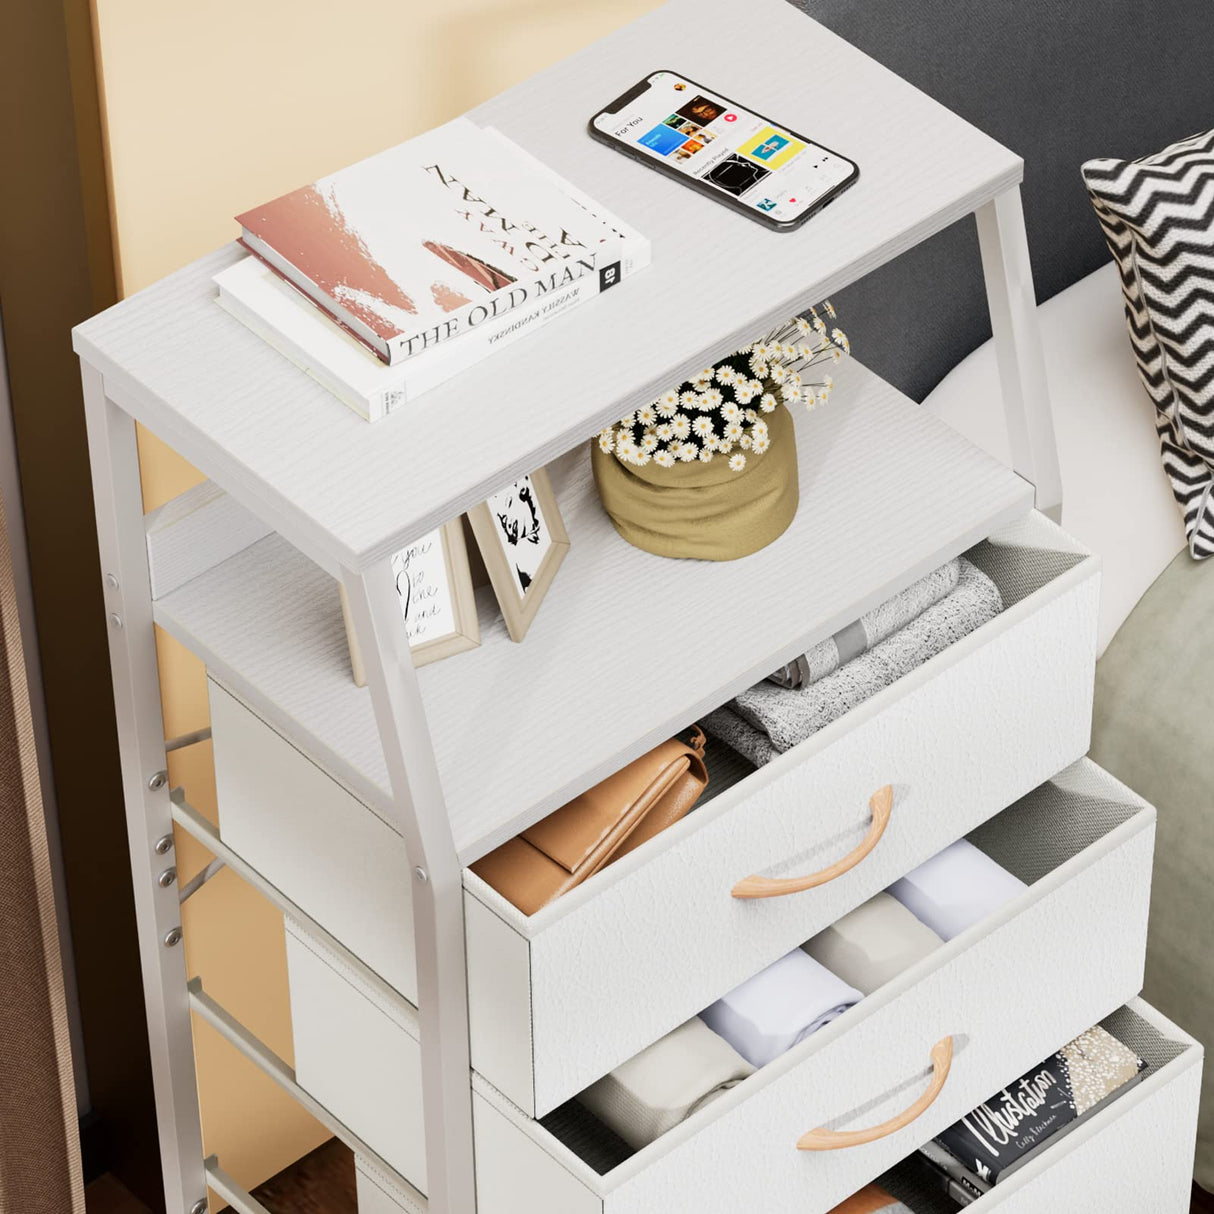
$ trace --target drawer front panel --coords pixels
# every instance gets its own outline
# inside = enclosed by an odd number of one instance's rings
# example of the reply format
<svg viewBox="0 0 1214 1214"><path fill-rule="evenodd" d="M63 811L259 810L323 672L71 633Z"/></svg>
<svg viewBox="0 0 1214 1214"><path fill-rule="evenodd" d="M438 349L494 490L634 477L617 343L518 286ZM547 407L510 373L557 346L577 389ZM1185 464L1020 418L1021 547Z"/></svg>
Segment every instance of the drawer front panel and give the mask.
<svg viewBox="0 0 1214 1214"><path fill-rule="evenodd" d="M403 840L383 821L212 679L209 689L221 834L227 843L266 878L415 1005L417 996L408 863Z"/></svg>
<svg viewBox="0 0 1214 1214"><path fill-rule="evenodd" d="M1043 602L1023 601L998 620L693 814L646 846L527 921L469 874L467 884L472 1065L521 1107L539 1117L1085 753L1089 743L1098 589L1098 571L1087 563L1072 570L1068 585ZM895 792L890 823L873 851L848 873L818 888L778 898L739 901L729 894L734 884L753 872L777 877L813 872L841 859L861 842L870 826L869 797L887 783ZM529 980L504 992L496 965L479 970L478 957L500 958L500 942L477 939L486 924L485 906L526 939Z"/></svg>

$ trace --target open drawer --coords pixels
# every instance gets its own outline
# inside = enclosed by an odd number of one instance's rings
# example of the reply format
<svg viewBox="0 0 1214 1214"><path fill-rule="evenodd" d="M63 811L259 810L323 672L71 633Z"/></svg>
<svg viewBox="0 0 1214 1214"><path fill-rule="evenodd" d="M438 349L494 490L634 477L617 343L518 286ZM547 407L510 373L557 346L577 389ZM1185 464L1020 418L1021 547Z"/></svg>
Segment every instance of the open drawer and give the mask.
<svg viewBox="0 0 1214 1214"><path fill-rule="evenodd" d="M1203 1048L1149 1005L1136 998L1103 1021L1104 1027L1138 1053L1150 1066L1144 1079L967 1209L976 1214L997 1210L1002 1214L1037 1214L1044 1210L1149 1211L1153 1214L1188 1214ZM880 1177L878 1182L916 1214L957 1214L958 1206L941 1192L939 1181L915 1155ZM359 1214L417 1214L407 1199L372 1163L356 1158ZM495 1204L488 1207L500 1214L541 1214L550 1207L523 1202Z"/></svg>
<svg viewBox="0 0 1214 1214"><path fill-rule="evenodd" d="M474 1067L529 1114L543 1114L1086 752L1089 740L1098 596L1098 564L1044 516L1032 513L968 553L1000 587L1006 608L998 617L758 772L718 743L709 743L711 788L692 815L529 919L468 871L465 876L472 1062ZM405 850L397 832L213 680L211 706L221 827L230 846L413 1003L417 1001ZM790 875L822 869L854 851L870 832L869 796L887 784L895 788L891 819L879 842L861 863L828 884L792 896L740 902L729 894L749 874Z"/></svg>
<svg viewBox="0 0 1214 1214"><path fill-rule="evenodd" d="M827 1210L1026 1069L1138 992L1142 977L1154 827L1152 807L1085 759L969 834L972 841L1031 887L641 1152L604 1160L585 1131L588 1118L575 1103L535 1122L478 1075L473 1080L480 1214L684 1214L733 1213L739 1208ZM388 1006L299 928L288 923L288 953L298 1081L414 1184L425 1190L416 1019L399 1006ZM937 1100L912 1124L866 1147L822 1152L797 1151L797 1138L814 1127L850 1129L888 1121L912 1102L924 1085L931 1047L947 1035L955 1039L951 1069Z"/></svg>

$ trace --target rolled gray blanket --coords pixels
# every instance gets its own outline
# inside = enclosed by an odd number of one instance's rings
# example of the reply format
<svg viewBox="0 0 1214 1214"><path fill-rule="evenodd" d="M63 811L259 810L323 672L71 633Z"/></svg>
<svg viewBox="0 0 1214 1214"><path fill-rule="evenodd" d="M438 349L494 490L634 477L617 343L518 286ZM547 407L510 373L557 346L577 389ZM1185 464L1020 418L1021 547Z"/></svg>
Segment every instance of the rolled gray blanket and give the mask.
<svg viewBox="0 0 1214 1214"><path fill-rule="evenodd" d="M638 1151L754 1072L754 1068L697 1016L680 1026L579 1094L576 1100Z"/></svg>
<svg viewBox="0 0 1214 1214"><path fill-rule="evenodd" d="M726 705L700 719L704 729L759 766L796 745L995 617L1002 609L1002 598L993 581L964 558L960 558L958 580L953 591L898 631L816 683L790 690L764 681L748 689Z"/></svg>
<svg viewBox="0 0 1214 1214"><path fill-rule="evenodd" d="M946 563L884 602L841 631L811 648L802 657L769 676L769 681L781 687L794 688L817 682L899 630L951 593L957 584L960 570L959 557Z"/></svg>
<svg viewBox="0 0 1214 1214"><path fill-rule="evenodd" d="M941 946L942 938L887 892L881 892L842 918L801 946L809 955L851 986L868 995Z"/></svg>

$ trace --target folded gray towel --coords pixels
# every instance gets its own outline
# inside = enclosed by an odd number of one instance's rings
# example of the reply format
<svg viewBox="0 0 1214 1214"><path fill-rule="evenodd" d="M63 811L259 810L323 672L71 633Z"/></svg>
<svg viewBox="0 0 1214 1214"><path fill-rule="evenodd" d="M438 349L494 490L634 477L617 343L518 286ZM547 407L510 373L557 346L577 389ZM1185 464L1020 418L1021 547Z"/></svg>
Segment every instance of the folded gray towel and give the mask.
<svg viewBox="0 0 1214 1214"><path fill-rule="evenodd" d="M804 951L848 984L868 995L941 946L942 939L888 892L881 892L802 945Z"/></svg>
<svg viewBox="0 0 1214 1214"><path fill-rule="evenodd" d="M781 688L765 681L755 685L721 708L700 719L704 729L759 766L796 745L995 617L1002 609L1001 596L993 581L966 559L960 558L957 584L953 591L898 631L816 683L794 689Z"/></svg>
<svg viewBox="0 0 1214 1214"><path fill-rule="evenodd" d="M577 1096L577 1101L638 1151L754 1072L754 1068L697 1016L642 1051Z"/></svg>
<svg viewBox="0 0 1214 1214"><path fill-rule="evenodd" d="M802 656L769 676L769 681L781 687L794 688L817 682L896 632L953 591L959 578L960 562L956 557L912 584L833 636L815 645Z"/></svg>

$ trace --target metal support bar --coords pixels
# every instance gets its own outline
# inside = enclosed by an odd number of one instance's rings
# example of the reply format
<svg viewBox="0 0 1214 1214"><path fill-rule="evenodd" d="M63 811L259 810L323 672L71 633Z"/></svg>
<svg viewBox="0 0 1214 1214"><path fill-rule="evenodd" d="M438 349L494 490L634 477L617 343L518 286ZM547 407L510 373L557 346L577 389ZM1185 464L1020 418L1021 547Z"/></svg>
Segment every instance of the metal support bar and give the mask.
<svg viewBox="0 0 1214 1214"><path fill-rule="evenodd" d="M216 829L198 810L186 802L182 789L174 789L171 795L172 821L211 852L239 877L254 888L286 915L299 922L384 1000L408 1017L416 1019L418 1011L409 1001L372 969L244 860L225 843Z"/></svg>
<svg viewBox="0 0 1214 1214"><path fill-rule="evenodd" d="M165 752L171 752L212 739L212 729L208 726L176 737L165 742Z"/></svg>
<svg viewBox="0 0 1214 1214"><path fill-rule="evenodd" d="M217 1156L213 1155L206 1159L204 1164L208 1186L219 1196L228 1202L229 1206L240 1214L273 1214L270 1210L258 1201L220 1167Z"/></svg>
<svg viewBox="0 0 1214 1214"><path fill-rule="evenodd" d="M1035 486L1036 507L1057 522L1061 519L1062 483L1024 219L1019 188L1012 187L975 212L1013 469Z"/></svg>
<svg viewBox="0 0 1214 1214"><path fill-rule="evenodd" d="M190 1007L235 1048L282 1088L356 1154L365 1158L376 1168L382 1170L415 1206L419 1214L426 1214L429 1208L426 1197L342 1122L298 1084L294 1070L268 1046L253 1034L205 991L200 977L194 977L188 985Z"/></svg>
<svg viewBox="0 0 1214 1214"><path fill-rule="evenodd" d="M427 1175L431 1210L436 1214L469 1214L476 1209L462 875L389 560L384 559L361 574L343 570L342 579L364 663L393 796L394 816L413 869L411 882L416 954Z"/></svg>
<svg viewBox="0 0 1214 1214"><path fill-rule="evenodd" d="M216 858L211 861L194 877L188 882L180 886L179 903L184 904L208 882L227 866L222 859Z"/></svg>
<svg viewBox="0 0 1214 1214"><path fill-rule="evenodd" d="M192 1211L205 1196L205 1172L178 894L171 880L160 883L172 831L168 787L164 775L166 755L134 421L107 397L101 373L84 363L82 377L116 711L123 788L166 1205L170 1214Z"/></svg>

